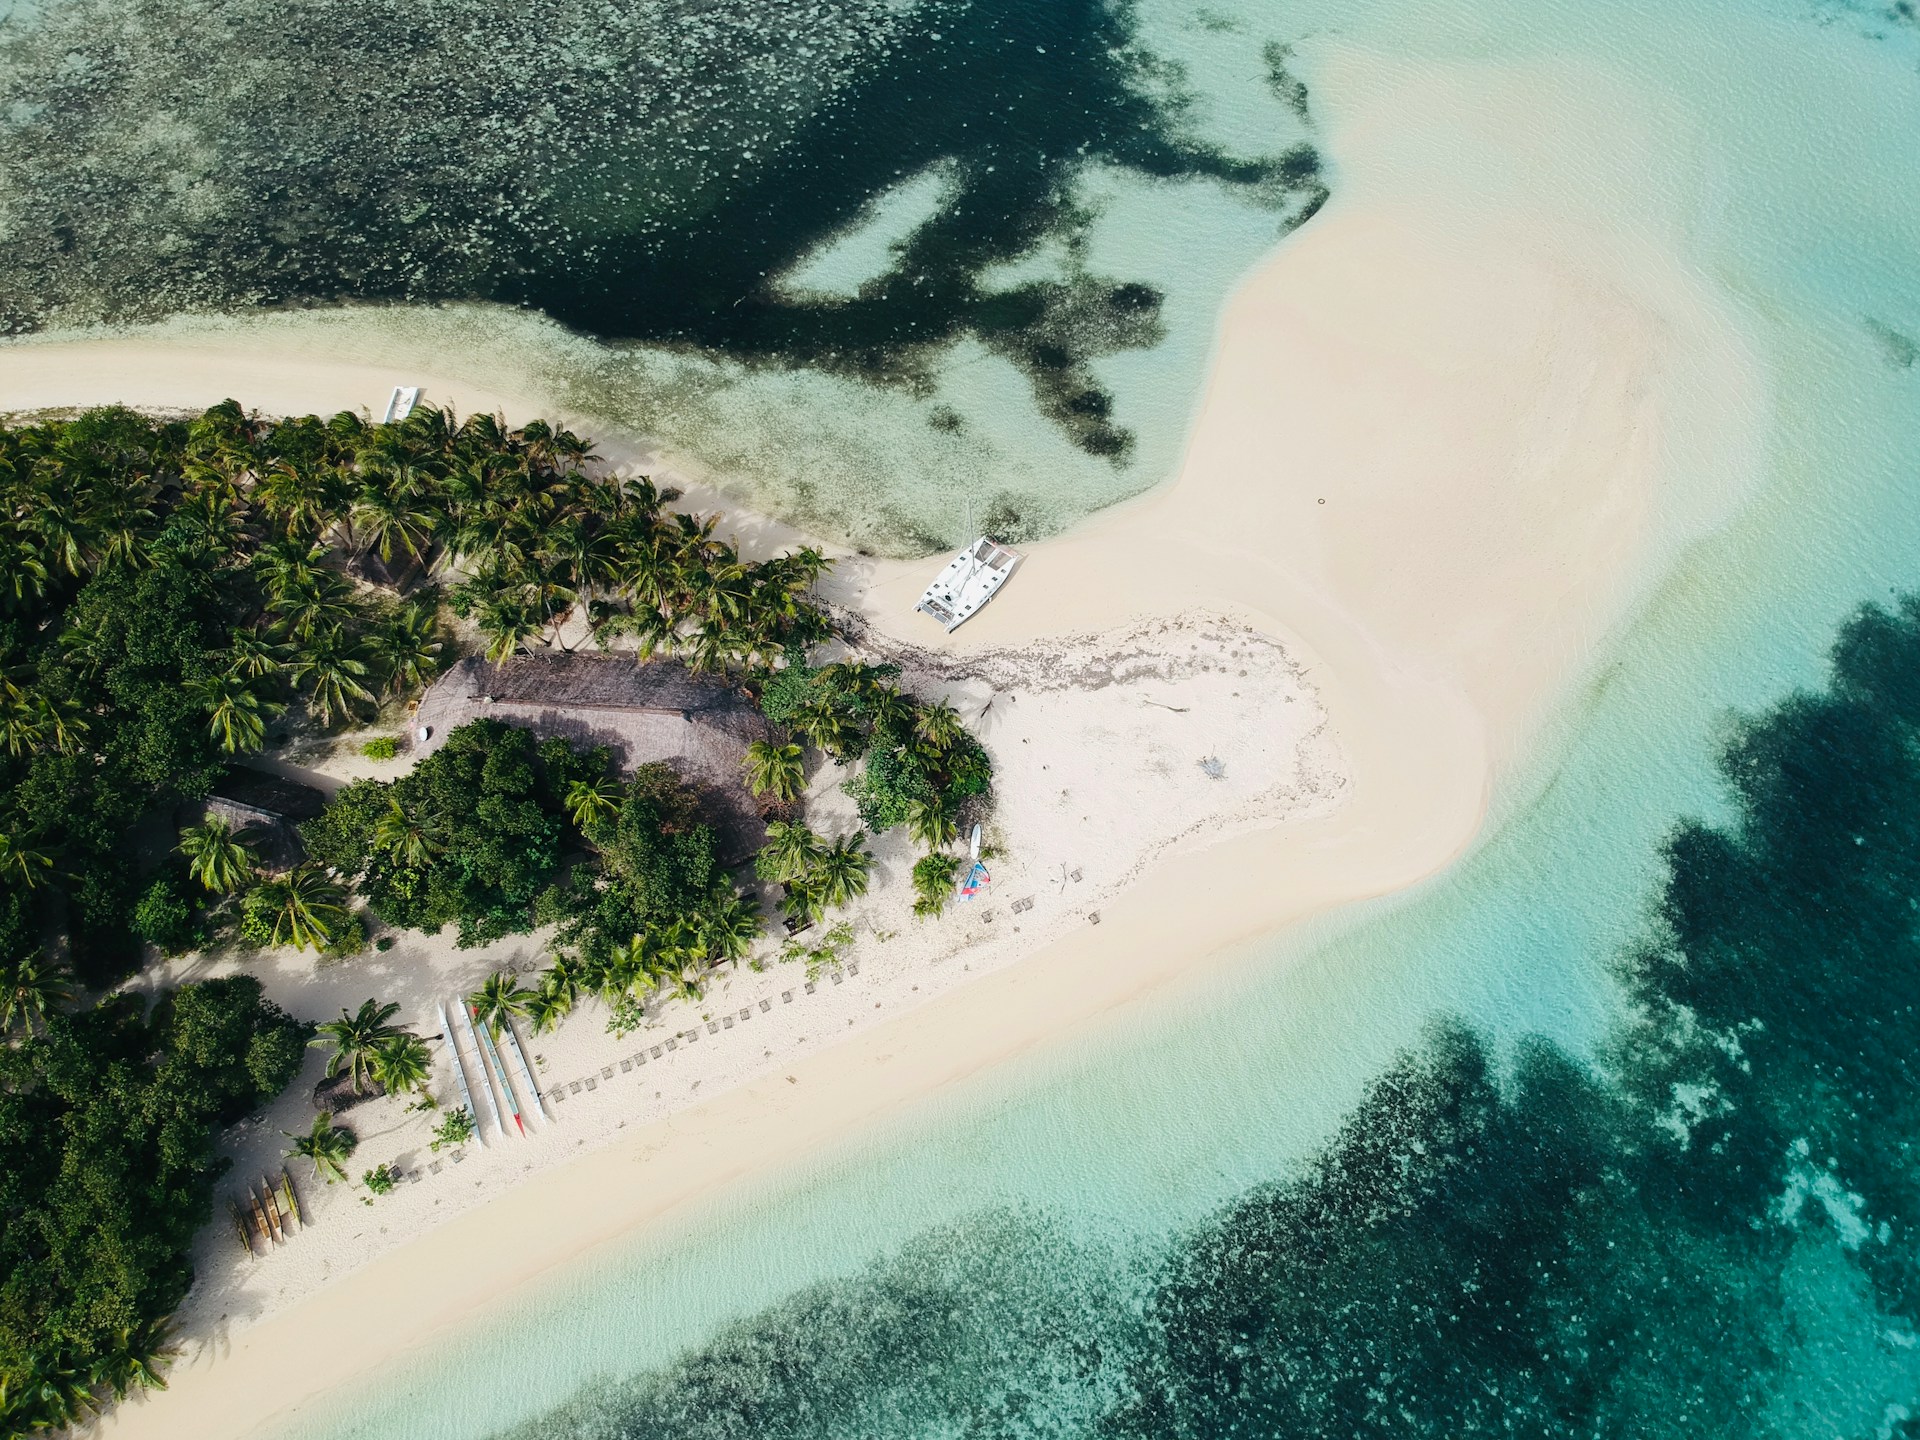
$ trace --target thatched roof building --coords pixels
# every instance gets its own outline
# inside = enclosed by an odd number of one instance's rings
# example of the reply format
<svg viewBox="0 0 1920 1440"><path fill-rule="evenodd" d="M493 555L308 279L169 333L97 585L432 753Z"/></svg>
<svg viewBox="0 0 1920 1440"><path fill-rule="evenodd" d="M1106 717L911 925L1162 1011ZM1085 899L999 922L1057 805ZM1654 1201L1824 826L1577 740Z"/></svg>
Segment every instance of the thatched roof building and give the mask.
<svg viewBox="0 0 1920 1440"><path fill-rule="evenodd" d="M305 857L296 826L322 812L326 797L319 791L292 780L236 764L227 766L208 798L183 807L179 823L192 823L202 819L219 819L234 829L248 831L247 840L265 868L278 871L290 869Z"/></svg>
<svg viewBox="0 0 1920 1440"><path fill-rule="evenodd" d="M693 674L675 661L635 662L619 655L562 653L516 658L498 666L474 657L457 663L433 685L421 701L410 734L416 754L430 754L454 728L478 718L494 718L530 729L542 739L558 736L580 746L607 746L621 770L663 761L696 789L733 848L754 848L765 839L760 820L743 784L742 761L749 742L770 737L770 728L755 706L723 679Z"/></svg>

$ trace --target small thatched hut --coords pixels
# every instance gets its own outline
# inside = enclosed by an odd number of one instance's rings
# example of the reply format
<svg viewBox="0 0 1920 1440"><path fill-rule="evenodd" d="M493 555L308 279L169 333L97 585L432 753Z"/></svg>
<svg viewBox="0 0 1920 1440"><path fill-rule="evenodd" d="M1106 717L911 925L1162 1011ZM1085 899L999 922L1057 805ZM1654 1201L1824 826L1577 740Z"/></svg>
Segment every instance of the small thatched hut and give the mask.
<svg viewBox="0 0 1920 1440"><path fill-rule="evenodd" d="M759 817L744 787L742 763L748 744L770 736L770 728L753 703L722 679L694 674L675 661L635 662L614 654L558 654L515 658L500 666L472 657L451 667L422 698L410 734L417 754L430 754L454 728L478 718L493 718L530 729L541 738L560 737L580 746L607 746L623 770L663 761L702 794L703 803L735 852L755 847L765 839Z"/></svg>
<svg viewBox="0 0 1920 1440"><path fill-rule="evenodd" d="M205 818L222 820L235 830L249 831L248 840L265 869L288 870L305 856L297 830L298 824L320 814L326 799L320 791L280 776L272 775L241 765L228 765L206 800L188 806L179 819L186 824Z"/></svg>

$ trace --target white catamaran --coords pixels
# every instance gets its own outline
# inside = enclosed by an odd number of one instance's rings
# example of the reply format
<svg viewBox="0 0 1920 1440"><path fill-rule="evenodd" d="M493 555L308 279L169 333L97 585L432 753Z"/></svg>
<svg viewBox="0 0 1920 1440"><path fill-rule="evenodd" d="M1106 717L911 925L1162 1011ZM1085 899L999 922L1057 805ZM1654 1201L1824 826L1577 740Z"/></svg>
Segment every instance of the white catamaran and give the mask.
<svg viewBox="0 0 1920 1440"><path fill-rule="evenodd" d="M1021 558L1016 552L982 536L958 554L926 589L915 609L932 617L950 632L966 621L989 601L1011 573Z"/></svg>
<svg viewBox="0 0 1920 1440"><path fill-rule="evenodd" d="M479 1114L475 1106L453 1027L449 1021L446 1008L443 1002L439 1008L439 1015L448 1046L453 1071L465 1109L473 1124L475 1135L484 1147L487 1143L481 1127Z"/></svg>

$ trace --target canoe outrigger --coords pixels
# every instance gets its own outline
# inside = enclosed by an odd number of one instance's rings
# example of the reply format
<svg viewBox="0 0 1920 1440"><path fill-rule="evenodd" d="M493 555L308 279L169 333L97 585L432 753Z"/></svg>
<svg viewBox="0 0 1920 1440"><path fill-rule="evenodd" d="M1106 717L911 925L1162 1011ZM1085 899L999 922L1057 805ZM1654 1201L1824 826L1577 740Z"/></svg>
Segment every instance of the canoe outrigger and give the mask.
<svg viewBox="0 0 1920 1440"><path fill-rule="evenodd" d="M915 609L932 617L950 633L972 616L990 600L1020 561L1020 555L983 535L955 556L926 589Z"/></svg>

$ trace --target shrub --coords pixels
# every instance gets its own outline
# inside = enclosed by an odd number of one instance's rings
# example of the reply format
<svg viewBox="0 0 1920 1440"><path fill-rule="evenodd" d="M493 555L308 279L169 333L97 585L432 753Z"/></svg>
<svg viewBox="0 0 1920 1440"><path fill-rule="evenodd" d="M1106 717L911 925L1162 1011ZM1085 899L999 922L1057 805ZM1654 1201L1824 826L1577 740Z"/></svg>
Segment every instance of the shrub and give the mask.
<svg viewBox="0 0 1920 1440"><path fill-rule="evenodd" d="M362 1177L363 1183L374 1196L385 1196L394 1188L397 1178L390 1166L383 1164L365 1172Z"/></svg>
<svg viewBox="0 0 1920 1440"><path fill-rule="evenodd" d="M278 909L277 898L270 885L261 882L244 893L240 902L237 926L237 938L240 944L248 948L259 949L272 948L274 924Z"/></svg>
<svg viewBox="0 0 1920 1440"><path fill-rule="evenodd" d="M171 956L197 948L203 938L200 927L195 924L192 904L181 894L178 884L168 876L153 881L135 906L131 924L134 933Z"/></svg>
<svg viewBox="0 0 1920 1440"><path fill-rule="evenodd" d="M456 1146L466 1143L475 1133L474 1122L470 1113L463 1107L456 1107L446 1112L430 1143L430 1149L435 1152L447 1146Z"/></svg>
<svg viewBox="0 0 1920 1440"><path fill-rule="evenodd" d="M366 758L377 761L390 761L398 755L398 739L392 736L379 736L365 742L361 748L363 754Z"/></svg>
<svg viewBox="0 0 1920 1440"><path fill-rule="evenodd" d="M772 673L762 689L760 707L764 716L775 725L788 726L813 695L815 670L807 664L802 652L788 651L784 668Z"/></svg>

